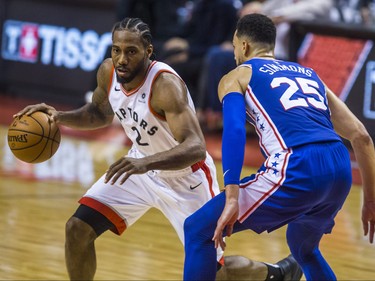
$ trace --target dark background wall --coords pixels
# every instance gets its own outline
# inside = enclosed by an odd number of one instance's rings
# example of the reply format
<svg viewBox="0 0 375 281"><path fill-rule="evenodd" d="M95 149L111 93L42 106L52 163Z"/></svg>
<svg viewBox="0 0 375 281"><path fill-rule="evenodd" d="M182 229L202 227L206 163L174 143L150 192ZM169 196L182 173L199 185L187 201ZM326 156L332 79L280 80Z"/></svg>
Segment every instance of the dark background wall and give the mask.
<svg viewBox="0 0 375 281"><path fill-rule="evenodd" d="M364 124L369 131L373 139L375 139L375 26L367 26L356 24L351 24L327 22L316 22L300 21L293 24L290 39L292 59L315 69L320 76L326 83L347 105L353 112Z"/></svg>
<svg viewBox="0 0 375 281"><path fill-rule="evenodd" d="M30 97L48 101L53 101L75 105L83 102L85 92L93 89L95 82L95 74L98 65L105 56L111 41L110 32L116 18L115 9L117 1L105 0L56 0L52 1L46 0L0 0L1 32L0 43L1 49L0 72L0 83L3 91L14 96Z"/></svg>

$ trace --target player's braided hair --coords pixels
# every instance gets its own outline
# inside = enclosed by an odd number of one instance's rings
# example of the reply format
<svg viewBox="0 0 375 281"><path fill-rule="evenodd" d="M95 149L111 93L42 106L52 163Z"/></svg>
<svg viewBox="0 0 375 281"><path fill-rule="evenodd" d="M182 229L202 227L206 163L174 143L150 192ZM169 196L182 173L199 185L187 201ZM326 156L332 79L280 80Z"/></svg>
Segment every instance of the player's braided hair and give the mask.
<svg viewBox="0 0 375 281"><path fill-rule="evenodd" d="M127 30L133 32L138 32L140 35L143 43L145 47L146 47L152 43L152 37L151 32L149 26L140 19L138 18L126 18L121 21L117 22L113 27L112 32L112 38L115 31L120 31Z"/></svg>

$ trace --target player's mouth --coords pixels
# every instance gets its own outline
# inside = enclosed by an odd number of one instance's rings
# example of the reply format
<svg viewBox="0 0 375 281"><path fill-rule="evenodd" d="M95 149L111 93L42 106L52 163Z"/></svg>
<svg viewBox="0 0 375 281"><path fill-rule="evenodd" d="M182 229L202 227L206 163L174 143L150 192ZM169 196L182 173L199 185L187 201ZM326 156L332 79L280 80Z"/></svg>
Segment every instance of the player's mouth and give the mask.
<svg viewBox="0 0 375 281"><path fill-rule="evenodd" d="M129 74L130 73L129 69L123 67L119 67L117 68L116 69L116 70L119 76L125 76Z"/></svg>

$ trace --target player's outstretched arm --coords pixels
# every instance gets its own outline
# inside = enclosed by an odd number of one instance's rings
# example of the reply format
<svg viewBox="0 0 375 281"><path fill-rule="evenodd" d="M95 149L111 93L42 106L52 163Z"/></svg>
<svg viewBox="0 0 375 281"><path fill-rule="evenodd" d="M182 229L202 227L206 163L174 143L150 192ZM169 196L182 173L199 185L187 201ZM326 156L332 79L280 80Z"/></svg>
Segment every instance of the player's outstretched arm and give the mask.
<svg viewBox="0 0 375 281"><path fill-rule="evenodd" d="M365 235L369 234L369 239L370 243L373 243L375 231L374 227L375 225L375 157L374 144L372 139L368 132L362 123L334 93L327 88L327 95L331 112L331 118L336 132L344 138L349 140L352 146L356 159L358 163L362 178L364 197L362 212L362 222Z"/></svg>
<svg viewBox="0 0 375 281"><path fill-rule="evenodd" d="M223 118L222 155L222 161L226 200L225 206L219 219L212 239L216 248L220 246L225 249L225 243L222 237L223 231L226 228L226 235L229 236L232 234L233 227L238 217L238 213L239 209L238 200L240 176L243 164L246 138L246 132L245 128L246 118L246 112L244 96L251 74L251 69L246 67L239 67L225 75L220 81L218 89L218 95L223 104Z"/></svg>
<svg viewBox="0 0 375 281"><path fill-rule="evenodd" d="M61 124L72 128L85 130L90 129L95 129L107 126L112 123L114 114L108 99L108 89L110 85L113 65L111 59L106 59L101 65L97 73L97 86L93 94L92 101L89 103L78 109L70 111L61 111L57 112L56 121Z"/></svg>
<svg viewBox="0 0 375 281"><path fill-rule="evenodd" d="M53 107L44 103L30 105L14 115L14 117L19 117L23 115L29 115L37 111L41 111L48 114L53 122L73 128L83 130L100 128L108 125L112 122L114 115L108 99L108 95L107 90L111 79L112 63L110 59L103 62L98 71L97 76L97 87L94 91L92 99L92 102L88 103L80 108L75 110L67 111L58 111Z"/></svg>

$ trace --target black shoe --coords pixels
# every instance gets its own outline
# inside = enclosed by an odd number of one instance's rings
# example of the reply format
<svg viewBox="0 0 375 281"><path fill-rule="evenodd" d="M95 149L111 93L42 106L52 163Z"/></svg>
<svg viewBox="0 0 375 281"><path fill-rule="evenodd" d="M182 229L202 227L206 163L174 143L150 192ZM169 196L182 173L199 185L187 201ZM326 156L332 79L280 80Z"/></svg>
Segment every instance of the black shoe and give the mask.
<svg viewBox="0 0 375 281"><path fill-rule="evenodd" d="M289 256L283 259L276 263L279 266L284 277L283 281L297 281L301 279L303 273L301 268L297 262L293 257L294 256L290 255Z"/></svg>

